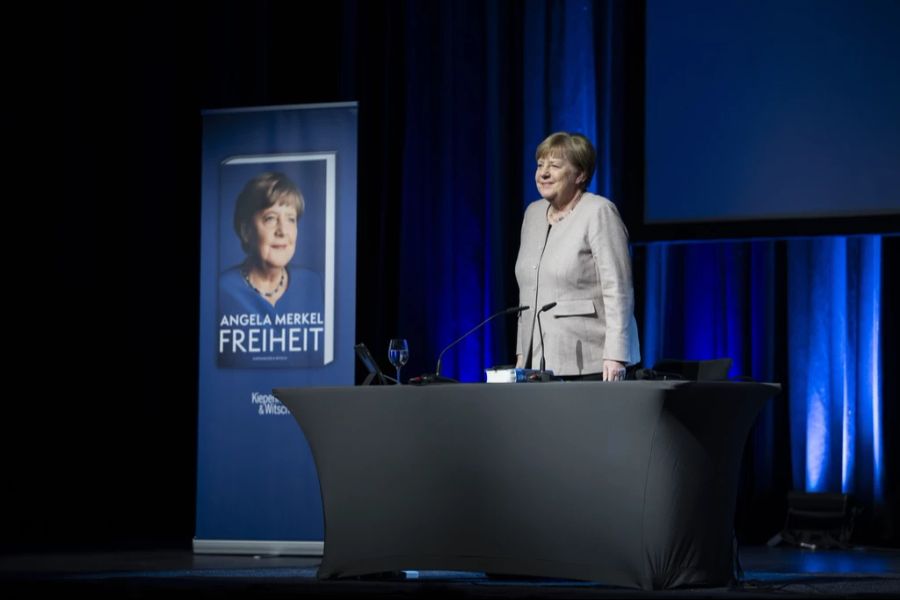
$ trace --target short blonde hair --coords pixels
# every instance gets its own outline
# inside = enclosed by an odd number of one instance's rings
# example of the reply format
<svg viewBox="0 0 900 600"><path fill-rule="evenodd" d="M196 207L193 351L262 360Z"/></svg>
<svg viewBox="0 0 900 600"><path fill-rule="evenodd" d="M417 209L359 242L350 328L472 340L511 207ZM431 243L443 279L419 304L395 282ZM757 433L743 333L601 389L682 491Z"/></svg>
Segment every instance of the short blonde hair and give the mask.
<svg viewBox="0 0 900 600"><path fill-rule="evenodd" d="M542 141L536 149L535 160L539 160L550 156L560 156L572 163L575 167L585 178L581 185L582 191L586 190L594 174L596 158L596 152L591 142L584 136L577 133L557 132L552 134Z"/></svg>
<svg viewBox="0 0 900 600"><path fill-rule="evenodd" d="M303 195L297 187L285 174L277 172L264 172L251 179L245 186L237 198L233 221L233 225L245 253L250 254L253 249L251 241L244 232L252 230L253 218L257 212L278 204L282 204L296 209L298 222L302 216L305 208L305 201Z"/></svg>

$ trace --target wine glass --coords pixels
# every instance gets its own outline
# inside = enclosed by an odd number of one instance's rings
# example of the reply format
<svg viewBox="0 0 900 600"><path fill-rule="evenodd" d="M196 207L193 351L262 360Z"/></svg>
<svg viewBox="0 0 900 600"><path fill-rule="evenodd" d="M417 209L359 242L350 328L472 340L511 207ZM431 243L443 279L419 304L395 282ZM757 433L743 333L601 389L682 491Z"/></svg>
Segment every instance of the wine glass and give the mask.
<svg viewBox="0 0 900 600"><path fill-rule="evenodd" d="M401 384L400 373L401 367L407 363L409 355L407 340L400 338L390 339L389 348L389 362L396 368L397 374L397 384Z"/></svg>

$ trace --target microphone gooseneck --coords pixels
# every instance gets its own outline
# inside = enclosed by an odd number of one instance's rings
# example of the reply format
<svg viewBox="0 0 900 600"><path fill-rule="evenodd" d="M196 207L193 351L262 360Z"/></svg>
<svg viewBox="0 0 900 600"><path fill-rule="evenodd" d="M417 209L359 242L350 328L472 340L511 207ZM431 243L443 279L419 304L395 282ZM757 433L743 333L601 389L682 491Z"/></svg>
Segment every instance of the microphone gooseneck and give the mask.
<svg viewBox="0 0 900 600"><path fill-rule="evenodd" d="M541 349L540 372L542 373L546 371L545 364L545 353L544 342L541 323L541 313L551 309L558 304L554 301L541 307L537 314L537 319L540 338L541 345Z"/></svg>
<svg viewBox="0 0 900 600"><path fill-rule="evenodd" d="M445 347L441 352L438 358L434 375L435 378L439 378L442 358L447 351L462 340L496 317L507 314L519 313L530 308L527 306L519 306L515 307L511 307L500 311L490 316Z"/></svg>

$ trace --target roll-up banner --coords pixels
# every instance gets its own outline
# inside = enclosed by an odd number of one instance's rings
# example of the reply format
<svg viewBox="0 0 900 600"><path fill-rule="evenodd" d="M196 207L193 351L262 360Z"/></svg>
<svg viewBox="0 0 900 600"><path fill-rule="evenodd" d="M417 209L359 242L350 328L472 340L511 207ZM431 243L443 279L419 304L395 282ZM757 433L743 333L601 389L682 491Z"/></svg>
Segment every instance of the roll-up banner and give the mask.
<svg viewBox="0 0 900 600"><path fill-rule="evenodd" d="M352 385L354 376L357 137L357 103L205 110L203 125L196 529L193 549L198 552L321 554L324 536L321 497L314 463L307 443L288 410L271 394L275 387Z"/></svg>

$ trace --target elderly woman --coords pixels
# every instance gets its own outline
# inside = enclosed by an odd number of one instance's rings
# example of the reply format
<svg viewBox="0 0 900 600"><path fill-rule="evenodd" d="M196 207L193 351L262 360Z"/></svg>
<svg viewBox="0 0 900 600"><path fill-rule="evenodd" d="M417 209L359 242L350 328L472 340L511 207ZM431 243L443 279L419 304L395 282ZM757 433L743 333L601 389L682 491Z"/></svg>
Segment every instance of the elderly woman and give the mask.
<svg viewBox="0 0 900 600"><path fill-rule="evenodd" d="M627 367L640 361L636 321L633 314L634 300L627 232L614 204L607 199L585 191L593 176L596 153L590 141L582 135L559 132L548 136L536 149L537 170L534 178L541 198L527 206L522 226L520 247L515 269L520 292L520 303L533 308L520 314L517 337L517 367L537 367L543 356L547 369L563 379L592 379L611 381L624 380ZM555 306L542 314L543 348L536 320L536 310L555 302Z"/></svg>
<svg viewBox="0 0 900 600"><path fill-rule="evenodd" d="M220 366L240 366L242 359L275 361L277 356L294 357L281 359L293 364L300 359L293 355L304 355L314 362L313 353L321 357L324 295L321 280L318 273L290 264L295 255L298 232L298 223L304 212L304 198L295 184L282 173L266 172L250 179L237 198L232 225L246 257L242 263L224 271L219 278Z"/></svg>

